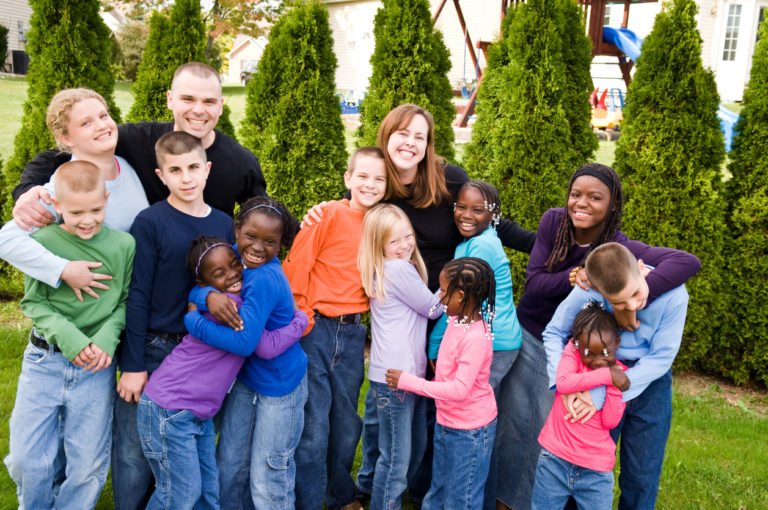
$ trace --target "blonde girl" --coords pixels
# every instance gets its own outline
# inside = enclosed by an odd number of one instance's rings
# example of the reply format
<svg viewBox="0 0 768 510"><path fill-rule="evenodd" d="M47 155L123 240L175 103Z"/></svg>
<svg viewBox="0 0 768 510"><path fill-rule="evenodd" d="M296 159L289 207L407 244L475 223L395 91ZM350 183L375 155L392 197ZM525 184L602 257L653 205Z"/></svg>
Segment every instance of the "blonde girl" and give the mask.
<svg viewBox="0 0 768 510"><path fill-rule="evenodd" d="M426 267L417 247L414 231L406 214L399 207L389 204L380 204L370 209L365 215L359 261L363 287L370 300L372 341L368 374L370 385L366 398L363 437L363 462L357 477L358 490L371 497L371 509L399 507L408 483L409 467L418 466L426 448L425 400L414 393L387 387L385 375L388 368L395 368L424 377L427 363L425 348L427 323L428 318L438 318L442 312L438 293L434 294L428 290Z"/></svg>

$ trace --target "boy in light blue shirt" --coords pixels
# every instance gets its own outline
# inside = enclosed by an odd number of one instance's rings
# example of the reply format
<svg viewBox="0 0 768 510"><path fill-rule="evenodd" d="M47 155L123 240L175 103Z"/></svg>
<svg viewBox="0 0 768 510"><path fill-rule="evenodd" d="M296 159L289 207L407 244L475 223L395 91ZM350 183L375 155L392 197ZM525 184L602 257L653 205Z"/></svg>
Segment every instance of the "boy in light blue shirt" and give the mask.
<svg viewBox="0 0 768 510"><path fill-rule="evenodd" d="M587 258L585 268L593 290L585 291L577 286L559 306L543 334L543 340L547 354L550 388L554 390L556 372L565 344L571 336L571 326L576 315L587 302L594 301L601 303L610 311L615 309L636 311L638 322L636 331L623 331L616 358L630 367L626 372L630 385L623 393L623 400L628 403L622 421L610 434L616 442L621 437L620 460L621 465L619 509L641 510L654 508L660 479L666 442L669 434L672 410L671 393L671 366L680 347L688 302L688 294L684 286L677 287L648 304L648 286L644 276L650 270L619 243L607 243L595 249ZM587 396L582 393L566 396L572 398L565 404L575 419L589 420L591 413L576 412L572 404L574 397L578 400L577 406L591 399L597 408L601 407L605 397L605 387L589 391Z"/></svg>

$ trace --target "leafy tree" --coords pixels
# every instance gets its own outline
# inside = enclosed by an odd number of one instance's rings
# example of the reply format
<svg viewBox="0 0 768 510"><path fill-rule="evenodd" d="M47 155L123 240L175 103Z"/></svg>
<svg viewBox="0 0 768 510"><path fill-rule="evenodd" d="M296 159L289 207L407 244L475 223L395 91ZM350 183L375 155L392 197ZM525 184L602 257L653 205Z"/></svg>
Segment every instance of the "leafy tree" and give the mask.
<svg viewBox="0 0 768 510"><path fill-rule="evenodd" d="M23 123L14 140L14 152L4 168L2 189L4 203L3 218L9 220L13 202L10 193L18 182L21 171L27 162L38 153L55 145L45 123L45 114L48 104L55 93L64 88L79 87L88 87L100 93L108 103L112 117L119 122L120 113L113 100L114 78L110 64L109 31L99 15L99 0L28 0L32 10L26 50L30 57L27 98L23 106Z"/></svg>
<svg viewBox="0 0 768 510"><path fill-rule="evenodd" d="M721 371L738 382L744 382L751 377L768 386L768 318L761 307L768 299L768 160L764 156L768 141L768 36L768 23L762 23L759 32L759 39L753 56L750 80L744 94L742 107L730 158L729 170L733 177L728 182L728 198L730 218L730 231L727 274L731 285L728 291L729 300L727 326L717 353L717 364Z"/></svg>
<svg viewBox="0 0 768 510"><path fill-rule="evenodd" d="M9 30L5 25L0 24L0 66L4 66L8 53L8 36Z"/></svg>
<svg viewBox="0 0 768 510"><path fill-rule="evenodd" d="M173 120L171 111L167 109L166 92L170 87L175 70L182 64L193 61L207 62L204 56L206 32L201 13L199 0L176 0L168 18L159 11L154 12L150 21L149 37L142 58L134 88L134 102L128 115L129 122L138 122L148 120L169 121ZM226 106L217 128L234 137L234 129L229 118L230 109Z"/></svg>
<svg viewBox="0 0 768 510"><path fill-rule="evenodd" d="M361 108L361 125L357 133L359 146L375 145L379 125L390 110L403 103L413 103L425 108L433 115L435 123L435 151L448 159L454 158L452 123L455 119L456 111L452 103L452 89L446 74L451 66L448 51L444 43L442 35L432 24L428 0L382 0L382 5L374 19L375 48L371 58L372 72L366 97Z"/></svg>
<svg viewBox="0 0 768 510"><path fill-rule="evenodd" d="M121 67L124 75L127 80L132 81L136 80L139 67L144 49L146 45L149 34L149 25L139 20L133 20L122 26L117 34L117 38L121 52Z"/></svg>
<svg viewBox="0 0 768 510"><path fill-rule="evenodd" d="M699 276L688 283L690 299L686 324L686 337L676 360L679 367L705 366L710 368L718 357L718 342L731 343L732 339L720 337L713 327L713 318L723 318L725 288L723 282L724 202L721 169L725 154L723 137L717 116L719 100L713 74L702 66L701 41L695 18L697 7L694 0L672 0L666 10L657 15L652 32L644 41L633 81L629 87L621 136L616 149L616 169L622 177L626 201L624 216L626 220L625 232L632 237L654 245L674 247L692 252L702 260L703 268Z"/></svg>
<svg viewBox="0 0 768 510"><path fill-rule="evenodd" d="M269 193L284 202L294 215L301 216L312 205L322 200L340 197L344 188L342 178L347 156L338 100L335 95L335 73L337 62L333 49L333 41L326 8L316 0L298 4L281 17L273 27L256 73L248 84L246 113L240 129L242 144L259 155L269 187Z"/></svg>

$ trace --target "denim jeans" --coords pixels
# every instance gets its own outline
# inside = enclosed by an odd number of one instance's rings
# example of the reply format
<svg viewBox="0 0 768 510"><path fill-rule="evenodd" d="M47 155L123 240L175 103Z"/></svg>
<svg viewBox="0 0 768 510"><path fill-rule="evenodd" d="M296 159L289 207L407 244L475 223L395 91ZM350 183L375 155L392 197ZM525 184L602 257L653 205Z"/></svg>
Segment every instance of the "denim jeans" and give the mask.
<svg viewBox="0 0 768 510"><path fill-rule="evenodd" d="M449 428L436 423L434 437L434 450L431 486L423 501L422 510L475 510L482 508L484 489L496 434L497 422L495 418L491 423L481 428L465 430Z"/></svg>
<svg viewBox="0 0 768 510"><path fill-rule="evenodd" d="M219 508L218 474L215 461L215 436L212 420L202 420L187 410L176 411L163 408L142 394L137 410L137 428L143 452L149 463L156 481L155 489L146 508L150 510L171 509L176 510L193 509L202 510Z"/></svg>
<svg viewBox="0 0 768 510"><path fill-rule="evenodd" d="M509 350L494 351L490 370L489 383L494 391L498 410L501 414L501 393L500 386L503 380L511 370L519 354L519 349ZM498 452L500 441L497 437L491 457L489 471L484 493L484 504L483 508L486 510L495 510L496 506L496 490L498 481ZM497 423L501 421L501 416L497 417Z"/></svg>
<svg viewBox="0 0 768 510"><path fill-rule="evenodd" d="M304 425L304 408L307 397L307 380L305 376L293 391L285 396L273 397L256 393L240 381L236 381L226 398L221 413L221 428L217 450L217 460L221 493L221 508L226 509L294 509L295 468L294 455Z"/></svg>
<svg viewBox="0 0 768 510"><path fill-rule="evenodd" d="M614 442L621 438L619 459L620 465L619 485L621 492L618 509L623 510L651 510L655 507L666 444L670 430L672 413L672 375L670 371L654 381L638 396L628 402L622 419L618 426L610 431ZM632 361L624 362L629 366L635 365Z"/></svg>
<svg viewBox="0 0 768 510"><path fill-rule="evenodd" d="M613 499L613 489L614 477L612 471L602 472L575 465L542 448L539 456L532 498L531 510L543 510L562 509L570 497L574 499L579 509L598 510L611 510Z"/></svg>
<svg viewBox="0 0 768 510"><path fill-rule="evenodd" d="M144 510L154 490L153 474L143 452L137 429L137 403L128 403L117 395L115 399L114 411L112 455L112 481L115 510ZM157 369L163 360L178 344L153 335L147 335L145 342L145 366L149 376Z"/></svg>
<svg viewBox="0 0 768 510"><path fill-rule="evenodd" d="M355 484L350 474L363 423L357 412L358 398L364 375L364 353L366 330L363 324L342 324L337 320L315 314L315 324L311 331L299 341L308 358L308 398L305 408L305 425L296 453L296 508L300 510L321 510L324 499L329 510L335 510L355 500Z"/></svg>
<svg viewBox="0 0 768 510"><path fill-rule="evenodd" d="M10 476L16 484L19 507L29 509L46 508L69 509L94 508L105 483L109 468L109 450L111 442L111 412L115 391L115 365L93 373L74 365L52 347L41 349L29 343L24 352L21 373L19 377L15 403L9 423L10 435L9 455L4 460ZM66 466L60 485L54 479L57 469L57 461L65 460ZM58 456L60 445L63 445L64 459Z"/></svg>
<svg viewBox="0 0 768 510"><path fill-rule="evenodd" d="M366 398L366 415L364 419L363 448L363 462L358 475L358 488L363 492L371 494L370 510L392 510L401 508L401 499L407 488L408 477L420 463L426 447L425 399L413 393L389 388L387 384L371 381ZM375 422L376 437L365 428L370 422ZM376 417L371 417L367 413L373 413Z"/></svg>
<svg viewBox="0 0 768 510"><path fill-rule="evenodd" d="M517 509L529 509L539 453L541 448L538 442L538 436L552 407L555 393L548 389L547 360L542 341L523 328L522 333L523 341L517 357L507 377L503 379L500 387L501 393L501 403L499 407L498 460L498 468L496 497L509 507Z"/></svg>

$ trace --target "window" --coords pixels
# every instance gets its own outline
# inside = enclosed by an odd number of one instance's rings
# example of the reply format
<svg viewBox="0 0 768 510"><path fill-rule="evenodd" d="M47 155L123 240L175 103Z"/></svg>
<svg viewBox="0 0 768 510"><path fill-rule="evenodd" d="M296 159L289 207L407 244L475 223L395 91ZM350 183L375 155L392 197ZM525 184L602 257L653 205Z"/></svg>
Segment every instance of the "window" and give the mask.
<svg viewBox="0 0 768 510"><path fill-rule="evenodd" d="M741 4L730 4L729 8L726 27L723 55L723 61L734 61L736 56L736 52L741 12Z"/></svg>
<svg viewBox="0 0 768 510"><path fill-rule="evenodd" d="M759 33L760 27L762 23L765 18L766 10L768 10L768 7L760 7L759 13L757 34L756 37L756 42L759 41Z"/></svg>
<svg viewBox="0 0 768 510"><path fill-rule="evenodd" d="M611 5L606 5L605 8L604 16L604 20L603 22L604 26L608 26L610 25L611 13Z"/></svg>

